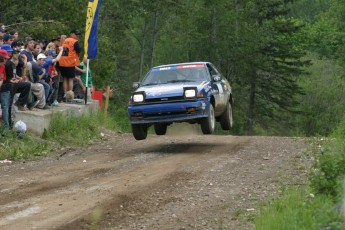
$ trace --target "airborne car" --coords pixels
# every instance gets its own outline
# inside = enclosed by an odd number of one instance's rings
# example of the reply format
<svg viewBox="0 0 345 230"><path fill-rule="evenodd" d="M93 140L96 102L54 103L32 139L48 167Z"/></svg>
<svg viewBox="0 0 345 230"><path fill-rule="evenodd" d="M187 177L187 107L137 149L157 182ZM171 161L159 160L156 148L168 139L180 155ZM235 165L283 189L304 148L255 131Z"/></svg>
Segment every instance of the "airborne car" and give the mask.
<svg viewBox="0 0 345 230"><path fill-rule="evenodd" d="M132 132L136 140L141 140L146 139L148 128L153 125L156 135L165 135L169 125L175 122L181 122L196 123L200 124L203 134L213 134L215 127L215 122L219 121L223 130L229 130L232 126L233 122L232 111L233 100L231 87L229 83L218 71L213 64L206 62L194 62L190 63L185 63L164 65L155 67L150 70L142 81L132 84L136 89L131 96L128 111L132 128Z"/></svg>

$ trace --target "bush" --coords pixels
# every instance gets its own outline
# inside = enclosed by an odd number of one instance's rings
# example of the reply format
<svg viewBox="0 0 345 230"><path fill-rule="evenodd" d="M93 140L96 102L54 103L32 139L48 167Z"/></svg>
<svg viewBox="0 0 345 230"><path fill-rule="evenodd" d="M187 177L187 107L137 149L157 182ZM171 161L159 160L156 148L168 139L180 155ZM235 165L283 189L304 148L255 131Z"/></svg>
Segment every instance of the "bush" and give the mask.
<svg viewBox="0 0 345 230"><path fill-rule="evenodd" d="M311 176L311 187L318 193L332 196L335 199L342 194L343 182L344 177L345 173L345 133L345 116L342 121L332 136L336 139L331 140L326 146L324 150L319 157L319 159L314 166L314 170Z"/></svg>

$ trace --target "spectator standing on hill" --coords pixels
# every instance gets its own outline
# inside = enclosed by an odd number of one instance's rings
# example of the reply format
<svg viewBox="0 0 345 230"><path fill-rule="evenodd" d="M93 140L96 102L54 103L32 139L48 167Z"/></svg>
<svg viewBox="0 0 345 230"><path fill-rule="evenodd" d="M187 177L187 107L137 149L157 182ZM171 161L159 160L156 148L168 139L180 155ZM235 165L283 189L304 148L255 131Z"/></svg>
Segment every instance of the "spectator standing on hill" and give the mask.
<svg viewBox="0 0 345 230"><path fill-rule="evenodd" d="M58 105L57 98L58 89L59 85L59 81L58 74L56 70L55 65L60 59L62 55L63 50L61 49L58 55L56 54L55 50L49 50L47 53L47 57L46 61L43 66L46 70L46 75L45 80L47 83L51 84L51 90L52 90L51 94L47 99L47 103L51 105L57 106Z"/></svg>
<svg viewBox="0 0 345 230"><path fill-rule="evenodd" d="M78 41L78 37L80 34L79 30L74 29L70 31L70 37L66 38L62 44L63 52L62 56L59 62L60 72L61 70L61 75L63 78L63 84L64 94L68 91L73 91L73 80L75 76L75 66L79 65L80 61L79 60L79 55L81 51L81 47L79 45Z"/></svg>
<svg viewBox="0 0 345 230"><path fill-rule="evenodd" d="M64 100L63 80L63 79L61 75L60 66L59 62L58 62L56 63L55 64L55 68L58 75L58 77L57 77L59 81L58 92L58 102L60 102ZM61 36L57 35L50 41L53 42L55 45L55 52L58 53L59 53L59 47L62 46L61 41Z"/></svg>
<svg viewBox="0 0 345 230"><path fill-rule="evenodd" d="M4 44L3 41L3 36L0 35L0 47Z"/></svg>

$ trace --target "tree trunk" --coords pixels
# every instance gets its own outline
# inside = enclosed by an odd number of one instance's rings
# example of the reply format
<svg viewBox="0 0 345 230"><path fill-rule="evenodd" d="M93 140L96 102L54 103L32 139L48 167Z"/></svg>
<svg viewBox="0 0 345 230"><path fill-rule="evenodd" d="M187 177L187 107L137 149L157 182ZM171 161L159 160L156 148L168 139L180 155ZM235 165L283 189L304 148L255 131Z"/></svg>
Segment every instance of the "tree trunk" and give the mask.
<svg viewBox="0 0 345 230"><path fill-rule="evenodd" d="M216 18L215 20L216 10L214 6L211 13L210 23L211 21L209 36L209 43L208 56L208 60L212 62L213 60L212 61L213 56L213 52L212 52L215 47L214 46L214 40L216 36Z"/></svg>
<svg viewBox="0 0 345 230"><path fill-rule="evenodd" d="M154 16L154 22L153 33L152 40L151 55L150 68L152 68L154 63L154 54L155 46L157 38L157 30L158 16L157 11L155 11Z"/></svg>
<svg viewBox="0 0 345 230"><path fill-rule="evenodd" d="M142 80L142 75L144 62L145 50L146 39L147 31L147 24L146 20L144 20L143 29L142 37L141 42L141 53L140 60L139 73L138 80L139 82L141 78Z"/></svg>
<svg viewBox="0 0 345 230"><path fill-rule="evenodd" d="M254 72L253 75L251 78L249 94L249 99L247 115L247 134L250 135L254 135L253 127L254 121L254 114L255 100L256 86L255 82L256 78L256 74Z"/></svg>

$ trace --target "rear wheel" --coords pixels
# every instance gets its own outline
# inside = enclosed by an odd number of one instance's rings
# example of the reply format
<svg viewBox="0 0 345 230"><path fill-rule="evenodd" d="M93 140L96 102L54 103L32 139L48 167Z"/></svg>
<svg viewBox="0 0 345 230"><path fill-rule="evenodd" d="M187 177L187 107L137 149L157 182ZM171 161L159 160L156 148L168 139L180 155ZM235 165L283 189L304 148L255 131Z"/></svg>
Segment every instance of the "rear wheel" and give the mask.
<svg viewBox="0 0 345 230"><path fill-rule="evenodd" d="M154 129L156 134L159 135L165 135L167 130L167 125L165 124L154 124Z"/></svg>
<svg viewBox="0 0 345 230"><path fill-rule="evenodd" d="M212 134L214 132L215 126L215 118L214 109L212 104L210 104L209 111L209 116L207 118L203 118L201 121L201 127L203 134Z"/></svg>
<svg viewBox="0 0 345 230"><path fill-rule="evenodd" d="M147 135L147 125L141 124L132 124L131 127L132 125L132 130L133 136L134 136L136 140L142 140L146 139Z"/></svg>
<svg viewBox="0 0 345 230"><path fill-rule="evenodd" d="M231 102L228 102L226 108L224 112L221 116L220 119L220 123L223 130L230 130L232 128L233 124L232 107L230 103Z"/></svg>

